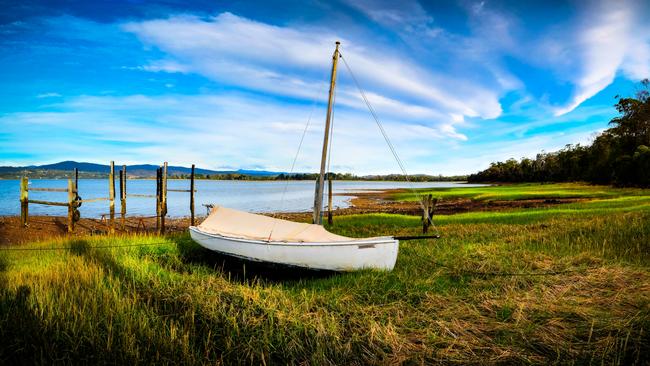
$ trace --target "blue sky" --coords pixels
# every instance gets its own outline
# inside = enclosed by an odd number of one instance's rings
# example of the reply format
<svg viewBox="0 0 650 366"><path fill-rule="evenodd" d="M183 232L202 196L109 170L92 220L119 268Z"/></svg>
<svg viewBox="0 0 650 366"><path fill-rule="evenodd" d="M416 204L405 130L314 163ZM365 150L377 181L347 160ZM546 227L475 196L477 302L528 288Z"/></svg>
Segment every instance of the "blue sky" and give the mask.
<svg viewBox="0 0 650 366"><path fill-rule="evenodd" d="M25 2L9 0L0 17L0 165L40 164L68 160L95 162L192 164L215 169L243 168L289 171L306 123L313 116L295 171L317 171L333 42L342 41L341 51L365 90L409 172L447 175L476 172L493 161L533 156L541 150L553 151L569 143L588 143L614 116L615 95L632 95L640 79L650 77L650 6L649 2L611 1L541 2L501 1L394 2L365 0L359 1L236 2L208 1L68 1ZM341 66L337 91L331 164L333 170L357 174L400 172L345 68Z"/></svg>

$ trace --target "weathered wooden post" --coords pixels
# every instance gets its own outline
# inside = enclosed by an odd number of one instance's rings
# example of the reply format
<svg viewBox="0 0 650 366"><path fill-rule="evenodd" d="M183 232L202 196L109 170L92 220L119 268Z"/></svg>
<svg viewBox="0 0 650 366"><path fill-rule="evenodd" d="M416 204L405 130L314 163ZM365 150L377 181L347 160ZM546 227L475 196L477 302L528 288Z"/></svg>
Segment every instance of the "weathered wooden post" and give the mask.
<svg viewBox="0 0 650 366"><path fill-rule="evenodd" d="M160 233L161 221L161 190L162 192L161 185L162 187L161 177L162 173L161 168L157 168L156 173L156 230L159 234Z"/></svg>
<svg viewBox="0 0 650 366"><path fill-rule="evenodd" d="M332 207L332 203L333 199L332 194L332 176L330 171L328 174L328 224L333 226Z"/></svg>
<svg viewBox="0 0 650 366"><path fill-rule="evenodd" d="M78 168L74 168L75 183L75 187L78 188L78 184L79 174Z"/></svg>
<svg viewBox="0 0 650 366"><path fill-rule="evenodd" d="M433 199L432 194L428 194L430 195L425 196L423 200L423 212L422 216L423 224L423 234L429 233L427 232L431 224L431 220L434 210L436 202L437 204L437 199Z"/></svg>
<svg viewBox="0 0 650 366"><path fill-rule="evenodd" d="M122 229L124 230L125 225L126 205L126 165L123 165L122 170L120 170L120 189L121 211L121 217Z"/></svg>
<svg viewBox="0 0 650 366"><path fill-rule="evenodd" d="M190 181L190 204L191 222L191 226L195 226L195 208L194 193L195 181L194 183L195 175L195 164L192 164L191 168Z"/></svg>
<svg viewBox="0 0 650 366"><path fill-rule="evenodd" d="M21 224L23 227L27 227L28 223L28 177L22 177L20 184L20 191L21 213Z"/></svg>
<svg viewBox="0 0 650 366"><path fill-rule="evenodd" d="M73 232L74 228L74 212L76 208L76 188L72 179L69 179L68 182L68 232Z"/></svg>
<svg viewBox="0 0 650 366"><path fill-rule="evenodd" d="M168 167L168 163L164 162L163 166L162 177L162 187L163 189L162 194L163 200L164 206L163 204L164 210L164 215L166 215L167 211L167 181Z"/></svg>
<svg viewBox="0 0 650 366"><path fill-rule="evenodd" d="M114 161L110 161L109 184L109 203L110 225L110 234L114 233L115 205L115 182L114 177L115 179Z"/></svg>
<svg viewBox="0 0 650 366"><path fill-rule="evenodd" d="M162 170L161 179L161 233L165 233L165 217L167 213L167 173L168 163L164 162Z"/></svg>

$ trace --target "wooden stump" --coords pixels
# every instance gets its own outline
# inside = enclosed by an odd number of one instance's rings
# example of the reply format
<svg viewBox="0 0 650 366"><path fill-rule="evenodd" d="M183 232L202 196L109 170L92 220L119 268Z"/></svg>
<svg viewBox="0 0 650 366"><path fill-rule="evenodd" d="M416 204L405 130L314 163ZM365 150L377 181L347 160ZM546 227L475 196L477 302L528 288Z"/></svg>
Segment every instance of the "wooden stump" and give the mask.
<svg viewBox="0 0 650 366"><path fill-rule="evenodd" d="M126 205L126 194L127 196L126 187L126 165L123 165L122 169L120 172L120 193L121 209L120 214L121 212L121 218L122 228L124 231L125 227Z"/></svg>
<svg viewBox="0 0 650 366"><path fill-rule="evenodd" d="M75 221L74 216L74 212L76 208L76 188L72 179L69 179L68 182L68 232L74 232L74 225Z"/></svg>
<svg viewBox="0 0 650 366"><path fill-rule="evenodd" d="M428 230L431 225L431 219L433 215L436 203L437 203L437 198L434 199L431 194L429 194L423 198L422 202L423 208L422 218L423 226L423 234L428 233Z"/></svg>
<svg viewBox="0 0 650 366"><path fill-rule="evenodd" d="M195 226L195 203L194 199L195 181L195 164L192 164L191 168L190 183L190 206L191 222L191 226Z"/></svg>
<svg viewBox="0 0 650 366"><path fill-rule="evenodd" d="M109 203L110 225L110 233L113 234L115 229L114 225L115 217L115 182L114 177L115 179L114 161L110 161L109 184Z"/></svg>
<svg viewBox="0 0 650 366"><path fill-rule="evenodd" d="M21 223L22 227L27 227L28 223L28 178L22 176L20 184L20 192L21 214Z"/></svg>
<svg viewBox="0 0 650 366"><path fill-rule="evenodd" d="M161 181L162 169L158 167L157 171L156 180L156 230L159 234L161 231L161 190L162 192L161 184L162 186Z"/></svg>

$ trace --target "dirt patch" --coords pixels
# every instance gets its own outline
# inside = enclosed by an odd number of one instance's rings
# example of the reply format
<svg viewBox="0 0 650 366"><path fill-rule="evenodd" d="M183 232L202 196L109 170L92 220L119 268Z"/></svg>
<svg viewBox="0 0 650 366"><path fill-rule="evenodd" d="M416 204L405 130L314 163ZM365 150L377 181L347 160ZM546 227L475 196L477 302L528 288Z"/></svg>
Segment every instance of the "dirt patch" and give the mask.
<svg viewBox="0 0 650 366"><path fill-rule="evenodd" d="M452 214L476 211L498 211L515 208L532 208L547 207L559 204L572 203L587 200L583 198L556 199L501 200L489 201L480 201L463 198L456 198L454 199L445 199L438 201L435 207L435 214L447 215ZM411 202L397 201L390 199L394 194L409 192L400 188L399 190L381 191L371 191L355 193L355 197L351 201L352 207L347 208L335 211L348 214L378 212L417 215L421 215L422 211L419 202Z"/></svg>
<svg viewBox="0 0 650 366"><path fill-rule="evenodd" d="M104 235L110 233L110 220L82 218L75 226L74 232L68 233L68 224L67 217L47 216L30 216L27 228L20 225L20 217L14 216L0 217L0 245L12 245L55 238L72 237L82 237L90 235ZM144 233L156 233L156 219L148 217L132 217L126 219L123 226L121 219L115 218L115 234L122 234L139 232ZM179 232L186 230L190 222L189 218L182 218L174 219L166 218L166 232L170 233ZM201 222L202 218L196 221Z"/></svg>

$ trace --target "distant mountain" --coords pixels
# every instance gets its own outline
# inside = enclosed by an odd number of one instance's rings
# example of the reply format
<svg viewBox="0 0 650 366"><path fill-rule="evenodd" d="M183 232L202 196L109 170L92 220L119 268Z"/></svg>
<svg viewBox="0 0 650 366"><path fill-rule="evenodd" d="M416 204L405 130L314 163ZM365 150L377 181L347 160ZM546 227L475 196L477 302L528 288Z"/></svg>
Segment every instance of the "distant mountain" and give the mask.
<svg viewBox="0 0 650 366"><path fill-rule="evenodd" d="M281 174L283 174L283 172L264 171L260 170L246 170L240 169L238 170L231 173L233 173L256 176L275 176Z"/></svg>
<svg viewBox="0 0 650 366"><path fill-rule="evenodd" d="M82 173L108 174L110 170L110 166L106 165L83 162L68 161L58 162L59 163L40 165L35 165L19 167L7 166L0 166L0 174L12 173L16 173L27 170L34 171L71 171L76 168ZM275 172L259 170L242 170L244 169L225 171L219 171L199 168L195 168L195 173L203 175L222 174L241 174L253 176L272 176L280 174L280 172ZM156 169L160 166L149 164L140 164L138 165L127 165L127 172L129 176L146 177L156 176ZM168 175L191 174L191 167L173 166L168 166ZM118 171L121 169L121 165L116 165L114 170Z"/></svg>

